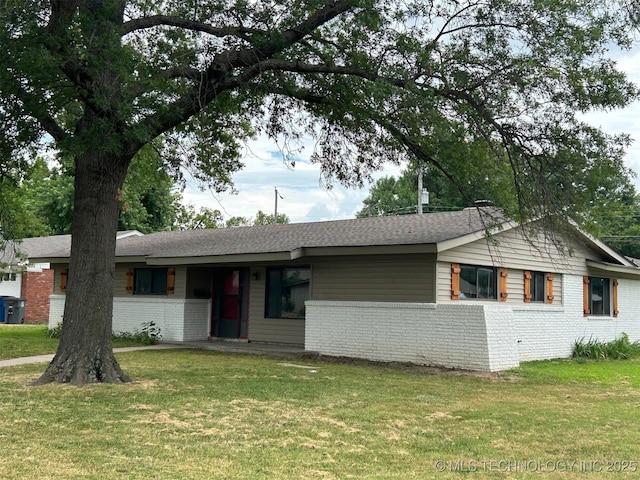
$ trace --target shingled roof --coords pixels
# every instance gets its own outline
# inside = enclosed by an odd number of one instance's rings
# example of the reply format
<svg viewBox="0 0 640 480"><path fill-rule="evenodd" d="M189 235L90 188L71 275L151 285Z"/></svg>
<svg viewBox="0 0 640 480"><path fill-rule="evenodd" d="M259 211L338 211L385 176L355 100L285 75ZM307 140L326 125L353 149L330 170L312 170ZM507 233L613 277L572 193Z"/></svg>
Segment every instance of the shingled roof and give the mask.
<svg viewBox="0 0 640 480"><path fill-rule="evenodd" d="M5 245L4 250L0 250L0 262L15 265L24 263L23 257L30 260L53 257L68 257L71 245L71 234L26 238L14 241L8 241ZM135 230L117 232L117 239L139 237L143 234Z"/></svg>
<svg viewBox="0 0 640 480"><path fill-rule="evenodd" d="M377 217L308 223L283 224L262 226L157 233L138 238L124 239L118 242L117 256L176 257L192 257L287 252L302 248L382 246L432 244L484 230L485 228L477 209L461 211L387 217Z"/></svg>
<svg viewBox="0 0 640 480"><path fill-rule="evenodd" d="M0 263L6 263L10 265L16 265L24 263L23 256L27 258L35 258L47 256L52 252L68 252L71 244L71 235L54 235L56 236L27 238L16 241L9 241L4 245L4 250L0 251Z"/></svg>
<svg viewBox="0 0 640 480"><path fill-rule="evenodd" d="M261 226L163 232L117 239L116 257L134 257L152 259L164 258L213 257L234 255L281 253L307 248L415 245L435 244L485 230L494 221L495 210L482 212L474 208L458 211L430 213L422 215L414 215L364 218L307 223L284 224ZM63 259L69 257L69 245L52 244L51 248L29 258Z"/></svg>

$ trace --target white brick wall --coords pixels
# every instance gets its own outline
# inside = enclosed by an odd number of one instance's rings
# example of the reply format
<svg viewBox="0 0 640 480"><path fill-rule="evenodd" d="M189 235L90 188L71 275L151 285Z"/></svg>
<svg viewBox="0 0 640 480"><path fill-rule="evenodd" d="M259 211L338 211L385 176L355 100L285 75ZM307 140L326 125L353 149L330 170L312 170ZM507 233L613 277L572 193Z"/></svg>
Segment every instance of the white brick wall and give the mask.
<svg viewBox="0 0 640 480"><path fill-rule="evenodd" d="M305 349L323 354L386 361L397 361L490 371L499 371L514 367L522 361L569 357L576 340L582 338L609 341L619 337L623 332L628 334L631 341L640 340L640 304L638 297L640 281L620 279L618 289L620 315L616 317L583 317L582 276L564 275L562 306L537 304L507 305L496 303L407 304L403 303L306 301Z"/></svg>
<svg viewBox="0 0 640 480"><path fill-rule="evenodd" d="M153 322L160 330L162 341L173 342L206 340L208 336L209 312L209 301L198 299L183 299L140 297L133 296L114 298L113 323L112 328L115 333L141 331L144 325ZM49 328L53 328L62 321L65 295L51 295L50 302Z"/></svg>
<svg viewBox="0 0 640 480"><path fill-rule="evenodd" d="M513 330L510 307L482 304L451 304L443 305L407 303L307 301L306 309L305 349L327 355L344 356L374 360L408 362L457 368L495 371L518 366L517 349L514 336L503 336L498 333Z"/></svg>
<svg viewBox="0 0 640 480"><path fill-rule="evenodd" d="M55 328L58 324L62 322L63 318L65 298L65 295L58 295L54 294L50 296L50 306L49 315L48 328L51 329Z"/></svg>
<svg viewBox="0 0 640 480"><path fill-rule="evenodd" d="M209 336L210 301L201 299L188 299L184 301L184 324L182 341L198 341L207 340Z"/></svg>
<svg viewBox="0 0 640 480"><path fill-rule="evenodd" d="M640 292L640 281L620 279L618 289L620 315L616 318L611 316L603 317L595 316L583 317L583 281L581 276L564 275L562 307L550 308L544 305L514 306L514 322L521 361L569 357L575 341L583 337L587 340L592 338L604 341L610 341L620 336L623 332L628 334L632 341L640 340L640 306L637 299Z"/></svg>

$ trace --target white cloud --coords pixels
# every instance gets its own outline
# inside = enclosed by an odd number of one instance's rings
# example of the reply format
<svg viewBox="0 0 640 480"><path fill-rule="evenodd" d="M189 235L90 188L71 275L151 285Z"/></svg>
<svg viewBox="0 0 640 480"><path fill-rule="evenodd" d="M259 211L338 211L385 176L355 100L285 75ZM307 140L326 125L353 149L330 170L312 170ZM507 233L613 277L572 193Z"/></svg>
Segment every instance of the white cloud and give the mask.
<svg viewBox="0 0 640 480"><path fill-rule="evenodd" d="M237 216L252 218L260 210L271 215L275 209L275 188L282 197L278 199L278 212L286 214L292 222L302 222L349 218L353 218L356 212L362 208L362 202L369 192L370 184L360 189L347 189L336 183L331 190L322 185L319 166L313 164L308 160L314 146L308 139L296 157L295 167L291 167L284 162L282 154L276 144L263 136L247 145L247 154L243 157L244 169L236 173L233 178L237 194L216 194L208 190L201 191L191 182L183 194L184 201L198 207L203 206L220 210L226 218ZM387 175L399 176L402 167L390 164L383 170L374 174L375 179Z"/></svg>

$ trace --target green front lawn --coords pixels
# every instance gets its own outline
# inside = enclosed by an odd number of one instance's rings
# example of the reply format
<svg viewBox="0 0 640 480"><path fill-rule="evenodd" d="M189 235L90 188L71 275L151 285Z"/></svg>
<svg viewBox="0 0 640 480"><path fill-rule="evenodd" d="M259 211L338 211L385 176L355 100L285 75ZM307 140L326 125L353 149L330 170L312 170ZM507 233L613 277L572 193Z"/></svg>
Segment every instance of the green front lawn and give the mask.
<svg viewBox="0 0 640 480"><path fill-rule="evenodd" d="M26 386L44 370L44 364L0 369L0 478L75 479L304 479L557 478L561 469L565 478L610 478L609 470L626 470L615 478L636 478L640 457L640 361L582 362L566 361L530 363L501 376L441 372L419 367L403 367L296 360L200 351L165 350L118 353L120 364L135 381L124 386L96 385L79 388L66 385Z"/></svg>
<svg viewBox="0 0 640 480"><path fill-rule="evenodd" d="M42 324L34 325L23 324L19 325L7 324L0 324L0 360L13 358L55 353L59 340L56 338L49 338L47 334L47 326ZM113 338L113 347L125 347L138 345L142 344L133 339Z"/></svg>
<svg viewBox="0 0 640 480"><path fill-rule="evenodd" d="M44 354L55 353L58 343L58 339L47 337L47 325L12 325L0 324L0 360Z"/></svg>

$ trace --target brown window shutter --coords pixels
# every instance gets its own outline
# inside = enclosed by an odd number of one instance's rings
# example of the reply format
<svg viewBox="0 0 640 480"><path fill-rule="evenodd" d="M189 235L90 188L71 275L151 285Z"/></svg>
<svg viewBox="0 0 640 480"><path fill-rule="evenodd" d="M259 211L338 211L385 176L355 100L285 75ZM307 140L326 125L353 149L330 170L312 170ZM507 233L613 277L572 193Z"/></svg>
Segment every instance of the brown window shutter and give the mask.
<svg viewBox="0 0 640 480"><path fill-rule="evenodd" d="M174 294L175 290L175 268L168 268L167 273L167 294L170 295Z"/></svg>
<svg viewBox="0 0 640 480"><path fill-rule="evenodd" d="M552 304L554 299L553 288L553 281L554 277L552 273L547 273L546 276L546 303L551 304Z"/></svg>
<svg viewBox="0 0 640 480"><path fill-rule="evenodd" d="M455 263L451 265L451 300L459 300L460 292L459 286L460 276L460 265Z"/></svg>
<svg viewBox="0 0 640 480"><path fill-rule="evenodd" d="M68 269L62 269L60 273L60 291L62 292L66 292L67 279L68 275Z"/></svg>
<svg viewBox="0 0 640 480"><path fill-rule="evenodd" d="M532 275L530 271L524 271L524 302L526 303L530 303L532 298L531 291L531 281Z"/></svg>
<svg viewBox="0 0 640 480"><path fill-rule="evenodd" d="M507 299L508 294L507 291L507 280L508 272L506 268L499 268L499 283L500 301L504 303Z"/></svg>
<svg viewBox="0 0 640 480"><path fill-rule="evenodd" d="M613 315L614 317L618 317L619 313L618 306L618 280L613 278L612 283L612 291L613 311Z"/></svg>
<svg viewBox="0 0 640 480"><path fill-rule="evenodd" d="M583 316L589 316L590 312L589 305L589 287L590 281L588 276L583 276Z"/></svg>
<svg viewBox="0 0 640 480"><path fill-rule="evenodd" d="M134 292L133 291L134 269L128 269L126 274L127 276L126 286L126 290L127 294L131 294Z"/></svg>

